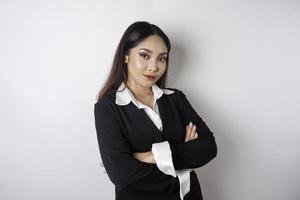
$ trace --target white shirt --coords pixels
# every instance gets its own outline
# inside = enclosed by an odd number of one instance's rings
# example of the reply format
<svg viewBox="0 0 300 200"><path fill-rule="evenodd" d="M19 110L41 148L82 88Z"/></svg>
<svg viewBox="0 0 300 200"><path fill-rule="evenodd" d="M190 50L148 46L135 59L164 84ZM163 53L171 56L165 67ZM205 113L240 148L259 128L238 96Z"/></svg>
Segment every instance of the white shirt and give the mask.
<svg viewBox="0 0 300 200"><path fill-rule="evenodd" d="M152 151L154 159L158 168L164 173L168 175L172 175L174 177L178 176L180 184L180 196L182 200L186 194L190 191L190 173L191 169L175 170L173 165L172 156L170 148L168 141L157 143L152 143ZM119 105L128 105L131 101L140 109L144 109L146 113L151 119L158 129L162 131L163 128L159 112L158 106L156 102L163 94L169 95L175 92L168 89L162 89L155 84L152 85L152 90L154 94L153 109L146 105L136 99L128 87L122 82L118 89L116 95L116 99L115 103ZM125 88L123 91L123 86Z"/></svg>

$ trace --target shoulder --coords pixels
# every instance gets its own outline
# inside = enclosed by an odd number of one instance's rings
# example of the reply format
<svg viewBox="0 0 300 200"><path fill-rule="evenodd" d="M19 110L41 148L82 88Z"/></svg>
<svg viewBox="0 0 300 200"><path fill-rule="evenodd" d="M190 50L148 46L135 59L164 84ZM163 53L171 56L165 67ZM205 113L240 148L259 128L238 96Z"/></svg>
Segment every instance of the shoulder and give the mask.
<svg viewBox="0 0 300 200"><path fill-rule="evenodd" d="M166 87L163 89L171 90L169 91L174 91L174 93L169 96L173 96L172 95L176 98L181 99L185 97L185 94L183 90L178 88L170 87Z"/></svg>
<svg viewBox="0 0 300 200"><path fill-rule="evenodd" d="M184 90L183 89L168 87L165 89L168 89L174 91L174 93L170 95L166 95L169 96L171 96L169 97L173 99L172 100L176 102L176 104L180 106L182 108L186 107L185 106L190 104L190 103L186 95Z"/></svg>
<svg viewBox="0 0 300 200"><path fill-rule="evenodd" d="M96 112L100 112L100 111L104 112L108 112L112 113L117 112L117 105L115 103L116 93L114 92L112 92L107 95L103 97L102 98L97 100L98 101L94 103L94 111Z"/></svg>

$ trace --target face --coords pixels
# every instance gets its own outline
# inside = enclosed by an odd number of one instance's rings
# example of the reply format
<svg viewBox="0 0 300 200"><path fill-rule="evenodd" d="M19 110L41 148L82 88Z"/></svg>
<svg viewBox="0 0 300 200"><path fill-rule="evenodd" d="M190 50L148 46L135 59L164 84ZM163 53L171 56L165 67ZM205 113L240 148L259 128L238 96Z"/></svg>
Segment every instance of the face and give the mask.
<svg viewBox="0 0 300 200"><path fill-rule="evenodd" d="M163 40L158 36L154 35L146 38L142 41L135 47L131 49L129 55L125 56L125 63L127 63L128 73L128 80L127 84L132 85L136 84L141 87L151 87L164 73L166 69L167 53L167 48ZM155 78L146 77L151 76Z"/></svg>

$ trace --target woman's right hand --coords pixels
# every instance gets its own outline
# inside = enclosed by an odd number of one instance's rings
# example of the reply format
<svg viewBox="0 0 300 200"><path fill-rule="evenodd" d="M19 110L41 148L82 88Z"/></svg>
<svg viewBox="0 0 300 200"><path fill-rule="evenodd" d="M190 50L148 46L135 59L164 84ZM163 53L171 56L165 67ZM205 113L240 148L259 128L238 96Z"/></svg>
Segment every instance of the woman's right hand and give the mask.
<svg viewBox="0 0 300 200"><path fill-rule="evenodd" d="M192 123L191 121L187 127L186 125L186 132L185 141L183 142L187 142L194 139L198 138L198 135L196 131L196 126L192 124Z"/></svg>

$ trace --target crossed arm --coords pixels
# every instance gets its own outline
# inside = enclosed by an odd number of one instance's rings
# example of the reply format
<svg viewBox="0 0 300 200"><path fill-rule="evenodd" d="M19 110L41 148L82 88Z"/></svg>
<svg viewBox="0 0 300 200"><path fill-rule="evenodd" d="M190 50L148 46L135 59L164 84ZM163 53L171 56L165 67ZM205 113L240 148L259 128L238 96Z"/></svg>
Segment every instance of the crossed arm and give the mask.
<svg viewBox="0 0 300 200"><path fill-rule="evenodd" d="M99 105L95 105L95 112L96 126L99 145L101 155L104 166L110 179L117 187L122 188L129 187L136 190L154 190L167 192L172 189L177 181L174 177L162 173L155 164L152 152L131 152L126 141L122 136L121 131L116 118L113 114L115 112L111 105L103 104ZM194 132L191 126L187 128L185 143L175 144L170 144L170 148L172 153L172 158L175 170L201 167L207 163L215 157L217 153L217 148L213 134L193 108L186 98L186 96L179 90L177 94L179 99L178 102L186 123L191 122L195 124Z"/></svg>
<svg viewBox="0 0 300 200"><path fill-rule="evenodd" d="M134 158L142 162L155 164L156 162L154 158L153 153L152 151L148 151L144 152L134 152L133 155ZM186 127L186 133L184 142L187 142L194 139L198 138L198 135L196 131L196 126L192 124L192 122L187 126ZM103 163L100 163L100 167L101 166L104 173L107 173L103 165Z"/></svg>

